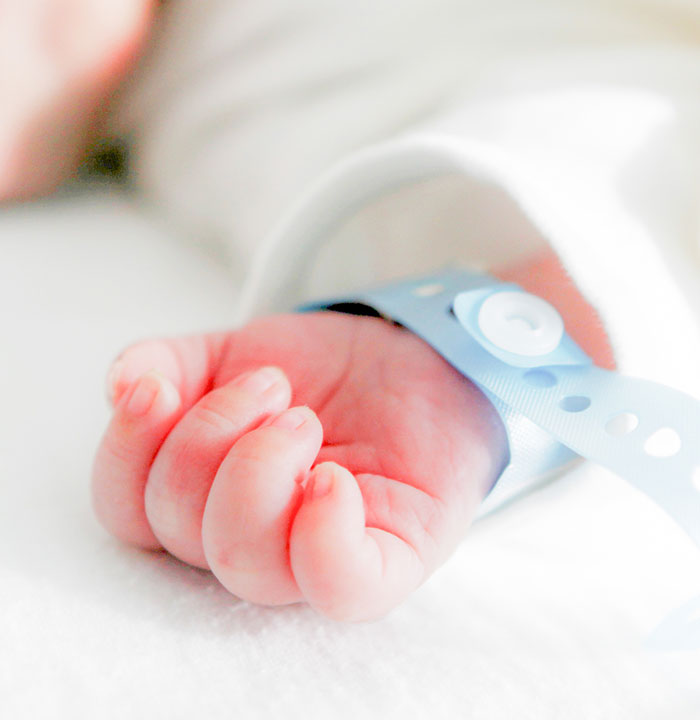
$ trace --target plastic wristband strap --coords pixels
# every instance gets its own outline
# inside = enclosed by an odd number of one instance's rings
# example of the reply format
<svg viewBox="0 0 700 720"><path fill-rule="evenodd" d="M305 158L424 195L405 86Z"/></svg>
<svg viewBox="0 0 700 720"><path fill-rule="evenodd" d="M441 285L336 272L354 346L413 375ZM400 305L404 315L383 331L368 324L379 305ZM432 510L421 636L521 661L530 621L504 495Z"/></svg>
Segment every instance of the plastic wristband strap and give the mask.
<svg viewBox="0 0 700 720"><path fill-rule="evenodd" d="M596 367L566 333L561 318L551 305L511 284L504 284L488 276L453 270L432 276L409 280L310 307L331 307L338 303L362 303L416 333L465 376L477 384L499 406L521 414L574 453L605 466L651 497L700 545L700 450L696 440L700 435L700 402L684 394L656 383L628 377Z"/></svg>

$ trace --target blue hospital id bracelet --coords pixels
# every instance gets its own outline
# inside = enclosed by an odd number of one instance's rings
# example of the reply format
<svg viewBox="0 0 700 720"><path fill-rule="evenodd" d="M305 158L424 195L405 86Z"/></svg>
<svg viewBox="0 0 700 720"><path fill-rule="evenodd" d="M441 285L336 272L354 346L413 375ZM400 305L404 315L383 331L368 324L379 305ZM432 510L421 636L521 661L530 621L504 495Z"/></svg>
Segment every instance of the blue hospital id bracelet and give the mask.
<svg viewBox="0 0 700 720"><path fill-rule="evenodd" d="M700 546L700 401L668 387L596 367L567 334L558 311L543 299L487 275L451 269L434 275L400 282L303 308L320 309L351 303L366 305L417 334L490 398L503 417L511 443L511 462L496 486L523 483L532 475L554 470L579 455L613 471L657 502ZM539 450L530 446L531 463L521 461L513 441L518 423L526 425L532 438L548 438Z"/></svg>

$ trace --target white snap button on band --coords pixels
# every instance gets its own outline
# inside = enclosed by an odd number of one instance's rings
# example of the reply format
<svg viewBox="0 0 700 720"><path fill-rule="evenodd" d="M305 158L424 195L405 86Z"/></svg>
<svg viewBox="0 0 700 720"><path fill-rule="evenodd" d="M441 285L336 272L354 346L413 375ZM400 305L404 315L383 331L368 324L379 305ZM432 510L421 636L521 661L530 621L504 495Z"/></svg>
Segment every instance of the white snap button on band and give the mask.
<svg viewBox="0 0 700 720"><path fill-rule="evenodd" d="M478 315L479 328L485 337L498 348L517 355L533 357L550 354L559 346L564 334L564 323L558 312L549 303L538 297L521 291L503 291L492 294L483 302Z"/></svg>

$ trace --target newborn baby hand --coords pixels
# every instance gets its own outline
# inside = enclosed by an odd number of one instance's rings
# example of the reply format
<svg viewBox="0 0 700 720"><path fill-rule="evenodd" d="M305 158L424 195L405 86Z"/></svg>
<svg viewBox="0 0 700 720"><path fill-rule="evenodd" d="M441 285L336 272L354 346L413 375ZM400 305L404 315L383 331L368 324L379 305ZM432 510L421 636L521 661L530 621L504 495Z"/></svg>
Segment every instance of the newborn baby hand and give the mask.
<svg viewBox="0 0 700 720"><path fill-rule="evenodd" d="M380 616L395 606L446 559L464 534L480 502L504 466L507 454L504 428L488 400L417 337L380 319L328 313L267 317L232 333L142 343L125 351L109 375L115 411L96 457L93 484L95 510L106 528L125 541L152 549L161 547L189 564L210 569L229 591L248 601L269 605L306 601L317 610L336 619L359 620Z"/></svg>

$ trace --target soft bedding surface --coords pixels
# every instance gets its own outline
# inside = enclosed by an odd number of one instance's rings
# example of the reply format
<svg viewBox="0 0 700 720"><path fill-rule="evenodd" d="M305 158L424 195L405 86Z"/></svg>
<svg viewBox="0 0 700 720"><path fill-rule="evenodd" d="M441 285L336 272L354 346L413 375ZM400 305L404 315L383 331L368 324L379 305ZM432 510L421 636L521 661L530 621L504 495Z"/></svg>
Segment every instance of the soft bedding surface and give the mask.
<svg viewBox="0 0 700 720"><path fill-rule="evenodd" d="M697 611L700 592L700 553L668 519L618 478L587 464L547 487L478 522L455 556L422 588L386 619L366 625L336 625L302 606L273 609L250 606L227 594L208 573L189 568L165 555L138 552L106 536L91 514L88 489L91 458L109 413L103 390L105 369L124 344L144 336L185 332L225 326L232 316L236 293L225 265L216 257L172 239L172 232L114 190L75 191L49 202L5 210L0 215L0 398L0 715L9 718L330 718L612 718L697 718L700 712L699 651L667 651L667 643L692 644L692 627L682 638L654 631L669 611L684 605Z"/></svg>

